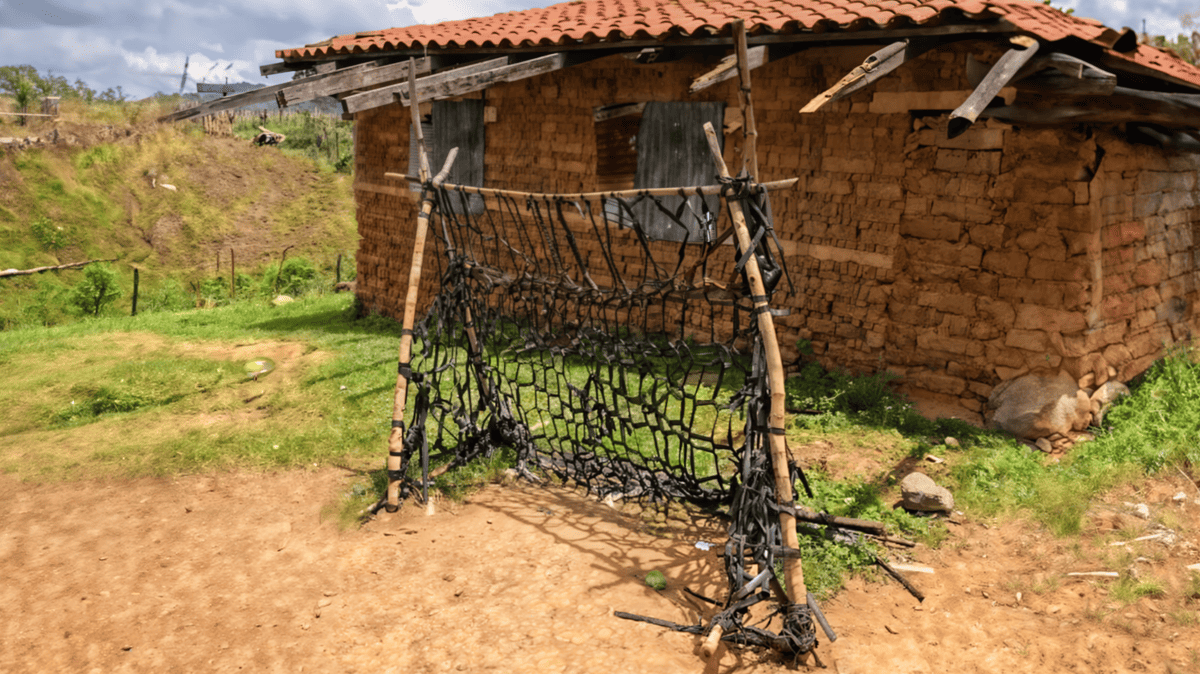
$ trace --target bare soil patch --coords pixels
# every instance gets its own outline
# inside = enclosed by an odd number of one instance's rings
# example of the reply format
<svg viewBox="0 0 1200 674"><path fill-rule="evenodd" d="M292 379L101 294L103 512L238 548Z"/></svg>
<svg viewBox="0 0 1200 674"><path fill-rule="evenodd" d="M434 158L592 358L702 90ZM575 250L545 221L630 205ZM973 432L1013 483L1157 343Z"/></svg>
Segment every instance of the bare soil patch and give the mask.
<svg viewBox="0 0 1200 674"><path fill-rule="evenodd" d="M706 552L694 547L697 540L724 542L720 523L675 517L656 524L563 489L516 485L488 487L463 503L437 502L434 515L412 503L355 531L341 533L319 513L346 486L344 471L327 469L270 474L238 474L38 486L0 479L0 672L80 671L386 671L705 672L696 637L614 617L615 609L689 624L710 613L681 588L719 597L724 593L719 545ZM952 539L938 550L918 549L909 561L935 570L910 576L928 596L921 604L895 584L856 579L825 607L840 640L820 650L832 672L1090 672L1197 671L1200 628L1179 622L1188 606L1182 565L1196 562L1200 505L1173 503L1171 495L1188 484L1163 481L1138 495L1159 515L1168 512L1180 539L1172 546L1131 542L1143 577L1156 574L1167 582L1164 596L1122 604L1111 599L1105 580L1067 578L1062 574L1101 566L1114 530L1141 525L1124 520L1119 499L1096 510L1091 532L1080 541L1053 539L1023 523L952 525ZM710 671L766 672L786 668L769 654L728 650ZM663 570L669 589L655 593L641 580L650 569Z"/></svg>

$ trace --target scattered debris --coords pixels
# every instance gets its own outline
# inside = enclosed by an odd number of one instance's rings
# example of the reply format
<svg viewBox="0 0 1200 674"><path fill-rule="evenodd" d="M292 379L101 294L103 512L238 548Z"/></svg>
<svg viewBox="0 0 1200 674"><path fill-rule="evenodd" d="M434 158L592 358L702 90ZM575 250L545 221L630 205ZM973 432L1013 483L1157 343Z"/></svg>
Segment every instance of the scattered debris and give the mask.
<svg viewBox="0 0 1200 674"><path fill-rule="evenodd" d="M1126 502L1123 504L1130 514L1145 520L1149 520L1151 515L1149 508L1146 504L1142 503L1136 504Z"/></svg>
<svg viewBox="0 0 1200 674"><path fill-rule="evenodd" d="M286 135L273 132L260 125L258 129L262 132L253 139L253 144L257 146L270 145L279 145L286 139Z"/></svg>
<svg viewBox="0 0 1200 674"><path fill-rule="evenodd" d="M894 563L890 565L898 571L913 572L918 573L933 574L936 572L933 568L925 566L909 564L898 564Z"/></svg>

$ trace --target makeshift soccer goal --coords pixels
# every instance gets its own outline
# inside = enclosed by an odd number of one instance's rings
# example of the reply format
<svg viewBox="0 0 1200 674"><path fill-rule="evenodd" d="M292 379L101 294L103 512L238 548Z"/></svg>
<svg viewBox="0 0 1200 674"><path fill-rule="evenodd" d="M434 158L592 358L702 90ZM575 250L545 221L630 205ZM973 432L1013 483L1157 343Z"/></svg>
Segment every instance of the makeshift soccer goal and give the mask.
<svg viewBox="0 0 1200 674"><path fill-rule="evenodd" d="M432 476L499 451L513 451L519 472L535 481L551 474L606 499L673 500L727 507L732 519L724 555L730 593L708 624L686 626L621 614L709 637L707 653L720 641L765 646L793 655L811 652L817 638L799 559L792 486L804 476L788 459L784 437L783 369L774 330L771 296L787 280L769 216L768 190L795 185L795 180L765 185L728 177L711 124L705 128L722 179L714 186L581 194L536 194L444 184L454 152L437 178L424 180L401 347L393 429L389 443L389 511L405 497L425 494ZM680 228L682 241L652 241L636 215L649 209ZM747 624L750 607L771 600L782 619L778 632ZM422 317L416 318L421 273L436 274L438 288ZM782 567L787 592L774 575Z"/></svg>

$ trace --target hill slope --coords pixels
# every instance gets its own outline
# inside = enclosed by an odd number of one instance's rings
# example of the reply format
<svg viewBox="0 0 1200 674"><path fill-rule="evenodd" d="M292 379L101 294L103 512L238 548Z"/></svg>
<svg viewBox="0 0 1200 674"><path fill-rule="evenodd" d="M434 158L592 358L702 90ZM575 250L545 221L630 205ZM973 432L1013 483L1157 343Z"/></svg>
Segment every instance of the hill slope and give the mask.
<svg viewBox="0 0 1200 674"><path fill-rule="evenodd" d="M25 269L89 259L116 259L118 271L130 281L134 264L141 270L143 283L154 284L170 277L189 284L227 271L232 249L239 270L253 271L274 260L290 245L289 257L305 256L321 267L331 267L340 253L352 260L357 240L351 177L318 168L312 161L273 147L257 147L244 139L208 136L195 125L162 126L151 123L124 125L59 122L20 128L0 124L0 135L28 134L59 141L0 153L0 269ZM28 305L30 293L73 285L81 271L6 279L0 298L0 317L12 315L24 294Z"/></svg>

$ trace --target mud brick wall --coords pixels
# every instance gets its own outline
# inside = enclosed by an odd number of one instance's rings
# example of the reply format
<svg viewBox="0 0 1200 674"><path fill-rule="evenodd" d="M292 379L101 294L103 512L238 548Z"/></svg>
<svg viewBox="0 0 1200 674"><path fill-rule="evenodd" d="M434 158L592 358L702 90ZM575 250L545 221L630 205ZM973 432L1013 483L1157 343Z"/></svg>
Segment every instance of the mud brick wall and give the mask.
<svg viewBox="0 0 1200 674"><path fill-rule="evenodd" d="M1165 345L1188 340L1200 321L1194 308L1200 284L1193 244L1200 222L1194 195L1200 161L1131 142L1104 128L1025 128L982 120L960 138L946 139L946 113L967 97L964 64L969 53L987 62L1000 55L990 44L963 42L928 53L869 88L807 116L797 110L863 60L871 48L812 48L753 70L760 181L800 176L798 188L772 195L775 224L797 292L781 287L772 302L791 314L776 320L785 358L797 357L797 340L808 340L821 363L857 371L891 370L925 411L977 421L994 384L1030 371L1065 370L1086 386L1134 376L1160 355ZM740 167L741 123L732 79L693 96L686 92L692 78L715 64L692 59L640 66L619 56L487 90L485 185L537 193L597 190L594 108L643 101L723 101L727 105L725 158L734 172ZM415 199L408 187L381 174L408 168L408 109L391 106L359 114L356 186L360 235L358 294L368 309L396 317L402 314L416 218ZM641 257L630 237L622 271L633 275ZM693 314L688 329L702 334L707 318Z"/></svg>

